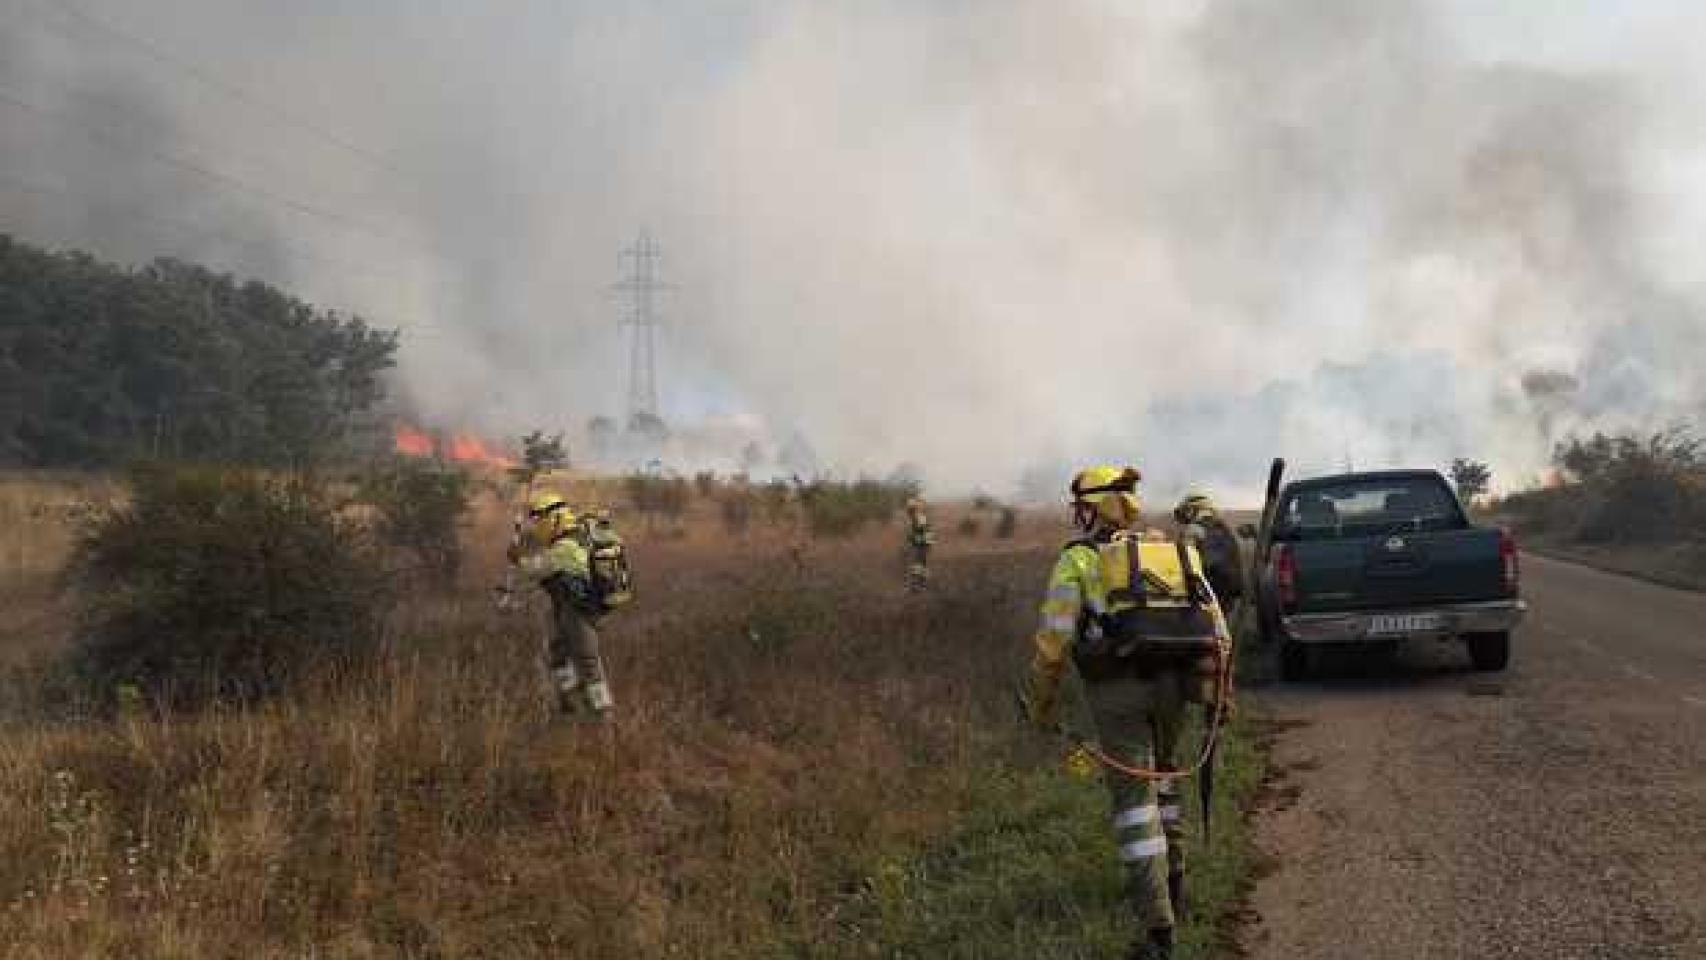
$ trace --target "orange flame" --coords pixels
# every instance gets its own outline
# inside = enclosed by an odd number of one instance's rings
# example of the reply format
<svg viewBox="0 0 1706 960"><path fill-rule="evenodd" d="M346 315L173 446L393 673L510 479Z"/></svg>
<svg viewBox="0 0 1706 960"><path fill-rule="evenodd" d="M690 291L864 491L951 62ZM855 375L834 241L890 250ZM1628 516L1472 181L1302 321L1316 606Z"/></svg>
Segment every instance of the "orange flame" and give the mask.
<svg viewBox="0 0 1706 960"><path fill-rule="evenodd" d="M394 448L397 453L409 456L422 457L432 456L435 449L435 443L427 433L406 425L399 424L394 430Z"/></svg>
<svg viewBox="0 0 1706 960"><path fill-rule="evenodd" d="M448 458L453 461L464 463L474 463L503 468L515 466L513 460L493 451L480 439L468 434L459 433L452 438L448 450Z"/></svg>
<svg viewBox="0 0 1706 960"><path fill-rule="evenodd" d="M457 433L451 436L448 442L443 443L430 432L399 422L394 429L394 449L399 454L415 457L441 456L452 462L487 466L507 469L515 465L515 461L497 452L479 437L466 433Z"/></svg>

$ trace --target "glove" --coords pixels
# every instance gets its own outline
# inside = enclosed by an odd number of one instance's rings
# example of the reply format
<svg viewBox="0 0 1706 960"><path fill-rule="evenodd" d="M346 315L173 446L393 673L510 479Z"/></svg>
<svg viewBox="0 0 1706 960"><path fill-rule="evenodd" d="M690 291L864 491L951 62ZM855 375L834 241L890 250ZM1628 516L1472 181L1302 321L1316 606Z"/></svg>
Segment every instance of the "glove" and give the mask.
<svg viewBox="0 0 1706 960"><path fill-rule="evenodd" d="M1093 778L1100 769L1100 764L1085 745L1080 744L1073 747L1064 761L1064 767L1067 773L1077 779L1086 780Z"/></svg>

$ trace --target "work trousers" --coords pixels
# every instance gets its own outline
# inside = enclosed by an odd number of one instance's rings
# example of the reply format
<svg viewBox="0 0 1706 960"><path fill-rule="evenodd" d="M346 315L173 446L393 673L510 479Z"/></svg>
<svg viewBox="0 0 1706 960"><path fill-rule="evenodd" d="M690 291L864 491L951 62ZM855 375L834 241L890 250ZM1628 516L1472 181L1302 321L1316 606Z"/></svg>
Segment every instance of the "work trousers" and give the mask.
<svg viewBox="0 0 1706 960"><path fill-rule="evenodd" d="M907 570L906 574L908 584L913 590L922 589L926 584L929 577L928 560L929 562L930 545L926 543L909 542L906 548Z"/></svg>
<svg viewBox="0 0 1706 960"><path fill-rule="evenodd" d="M595 624L595 616L567 597L554 592L552 596L552 628L548 634L547 657L553 680L559 697L570 697L594 684L607 684L599 647L599 637Z"/></svg>
<svg viewBox="0 0 1706 960"><path fill-rule="evenodd" d="M1183 875L1186 854L1182 817L1182 783L1177 780L1156 781L1137 778L1106 768L1103 775L1112 799L1112 821L1131 905L1140 930L1174 927L1176 920L1169 895L1168 874ZM1167 670L1147 679L1123 678L1086 682L1086 695L1101 748L1113 758L1130 766L1149 769L1178 769L1178 753L1187 703L1201 681L1192 672Z"/></svg>

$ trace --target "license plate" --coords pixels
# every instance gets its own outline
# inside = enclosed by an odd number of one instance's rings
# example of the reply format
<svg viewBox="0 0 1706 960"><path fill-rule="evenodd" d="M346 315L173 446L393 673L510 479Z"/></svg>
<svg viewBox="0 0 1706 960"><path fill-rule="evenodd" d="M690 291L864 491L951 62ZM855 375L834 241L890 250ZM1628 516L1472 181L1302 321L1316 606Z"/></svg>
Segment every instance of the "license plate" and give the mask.
<svg viewBox="0 0 1706 960"><path fill-rule="evenodd" d="M1370 634L1398 634L1421 633L1435 631L1441 627L1442 621L1438 614L1399 614L1397 615L1379 615L1371 618L1369 629Z"/></svg>

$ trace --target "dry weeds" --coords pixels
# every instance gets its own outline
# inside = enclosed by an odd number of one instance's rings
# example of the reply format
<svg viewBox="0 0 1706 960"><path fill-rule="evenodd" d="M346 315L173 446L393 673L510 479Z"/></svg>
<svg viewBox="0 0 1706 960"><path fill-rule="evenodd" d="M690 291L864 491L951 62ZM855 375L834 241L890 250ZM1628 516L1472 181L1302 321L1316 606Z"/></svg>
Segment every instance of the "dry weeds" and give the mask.
<svg viewBox="0 0 1706 960"><path fill-rule="evenodd" d="M502 509L477 514L469 574L457 592L415 596L380 663L253 709L171 717L132 710L114 724L13 723L0 740L0 955L8 957L661 957L842 956L852 947L838 913L884 861L946 830L965 803L981 755L1011 728L1003 698L1046 555L1040 546L977 554L946 549L935 589L923 599L903 594L894 529L830 546L763 531L737 543L704 532L636 544L640 605L608 623L606 646L622 714L615 729L567 725L547 713L538 664L542 611L502 616L487 603L505 533ZM14 550L21 581L46 577L61 545L47 534Z"/></svg>

